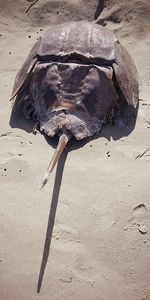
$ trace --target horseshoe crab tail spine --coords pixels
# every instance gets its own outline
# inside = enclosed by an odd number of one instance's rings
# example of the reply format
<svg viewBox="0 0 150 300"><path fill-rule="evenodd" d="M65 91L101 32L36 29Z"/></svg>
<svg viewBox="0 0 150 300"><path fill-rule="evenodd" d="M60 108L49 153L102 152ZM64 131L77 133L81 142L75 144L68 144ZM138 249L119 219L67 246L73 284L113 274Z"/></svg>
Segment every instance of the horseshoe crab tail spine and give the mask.
<svg viewBox="0 0 150 300"><path fill-rule="evenodd" d="M48 180L50 174L53 170L59 160L60 157L62 153L70 138L70 136L64 133L62 133L59 138L59 141L57 147L53 156L48 167L44 177L42 181L40 189L42 189L46 184Z"/></svg>

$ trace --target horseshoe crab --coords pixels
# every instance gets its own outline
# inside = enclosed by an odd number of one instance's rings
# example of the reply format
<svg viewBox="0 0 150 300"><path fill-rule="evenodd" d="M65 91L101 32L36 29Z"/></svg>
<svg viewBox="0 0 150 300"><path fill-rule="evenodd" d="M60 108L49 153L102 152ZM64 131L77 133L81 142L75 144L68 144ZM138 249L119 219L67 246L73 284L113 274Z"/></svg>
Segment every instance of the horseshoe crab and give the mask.
<svg viewBox="0 0 150 300"><path fill-rule="evenodd" d="M22 67L16 77L11 98L12 100L17 94L22 102L23 101L24 112L27 119L32 118L40 131L51 137L58 133L59 137L59 142L49 166L42 182L42 187L45 185L61 154L69 140L73 135L78 140L93 136L100 131L103 124L110 121L113 117L116 110L119 112L122 105L132 106L135 110L137 105L139 92L138 81L138 74L134 63L127 51L119 42L113 32L104 27L92 22L80 21L51 26L42 38L35 43Z"/></svg>

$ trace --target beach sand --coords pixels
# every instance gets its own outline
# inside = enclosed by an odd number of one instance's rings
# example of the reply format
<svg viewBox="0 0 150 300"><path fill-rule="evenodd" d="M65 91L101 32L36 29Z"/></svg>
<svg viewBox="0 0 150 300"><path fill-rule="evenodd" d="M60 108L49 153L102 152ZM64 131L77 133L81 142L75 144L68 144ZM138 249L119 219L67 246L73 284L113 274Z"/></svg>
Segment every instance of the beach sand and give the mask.
<svg viewBox="0 0 150 300"><path fill-rule="evenodd" d="M1 189L0 236L0 300L104 300L150 300L150 151L146 152L142 157L135 158L150 147L150 5L149 0L133 0L129 2L124 0L111 0L99 2L95 0L58 0L52 1L40 0L26 13L31 1L19 0L14 1L6 0L0 0L0 55L1 59L0 68L1 101L0 118L0 185ZM12 104L9 100L16 74L26 57L31 47L49 25L74 20L93 20L98 17L98 21L114 31L134 59L138 69L140 78L140 94L139 109L135 126L132 130L109 126L104 127L99 138L92 140L84 145L75 143L62 156L56 170L52 174L46 187L41 191L39 186L51 157L54 152L54 147L48 144L44 137L40 133L35 136L31 132L31 124L19 115L9 124ZM99 15L104 5L103 12Z"/></svg>

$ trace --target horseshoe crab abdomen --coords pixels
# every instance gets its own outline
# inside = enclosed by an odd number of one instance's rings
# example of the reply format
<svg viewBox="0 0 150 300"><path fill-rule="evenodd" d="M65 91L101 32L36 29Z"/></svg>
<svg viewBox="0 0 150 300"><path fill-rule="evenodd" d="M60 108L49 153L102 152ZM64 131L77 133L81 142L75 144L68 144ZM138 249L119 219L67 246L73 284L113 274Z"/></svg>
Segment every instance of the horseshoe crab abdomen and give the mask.
<svg viewBox="0 0 150 300"><path fill-rule="evenodd" d="M71 132L77 139L82 139L86 137L91 136L100 131L103 123L105 123L111 112L116 105L118 99L112 80L112 69L108 67L100 67L93 65L74 64L70 63L66 64L58 63L48 63L38 65L32 80L30 88L30 93L31 93L34 105L35 113L39 122L41 131L44 131L47 135L52 136L64 128Z"/></svg>

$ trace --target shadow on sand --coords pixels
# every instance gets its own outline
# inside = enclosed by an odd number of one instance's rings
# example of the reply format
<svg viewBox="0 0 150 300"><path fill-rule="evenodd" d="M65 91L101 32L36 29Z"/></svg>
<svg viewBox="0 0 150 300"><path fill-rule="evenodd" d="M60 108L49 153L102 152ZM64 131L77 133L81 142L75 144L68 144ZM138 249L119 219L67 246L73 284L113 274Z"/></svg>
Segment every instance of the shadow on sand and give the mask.
<svg viewBox="0 0 150 300"><path fill-rule="evenodd" d="M94 15L94 19L97 19L100 15L104 8L106 1L107 0L99 0L98 3L95 14Z"/></svg>
<svg viewBox="0 0 150 300"><path fill-rule="evenodd" d="M52 237L53 230L55 221L57 207L59 195L61 184L64 167L67 156L67 151L65 150L61 156L61 157L58 163L56 173L54 186L52 196L50 210L48 222L47 229L43 254L41 265L38 282L37 289L37 293L40 293L40 291L42 284L44 274L45 270L49 255Z"/></svg>

